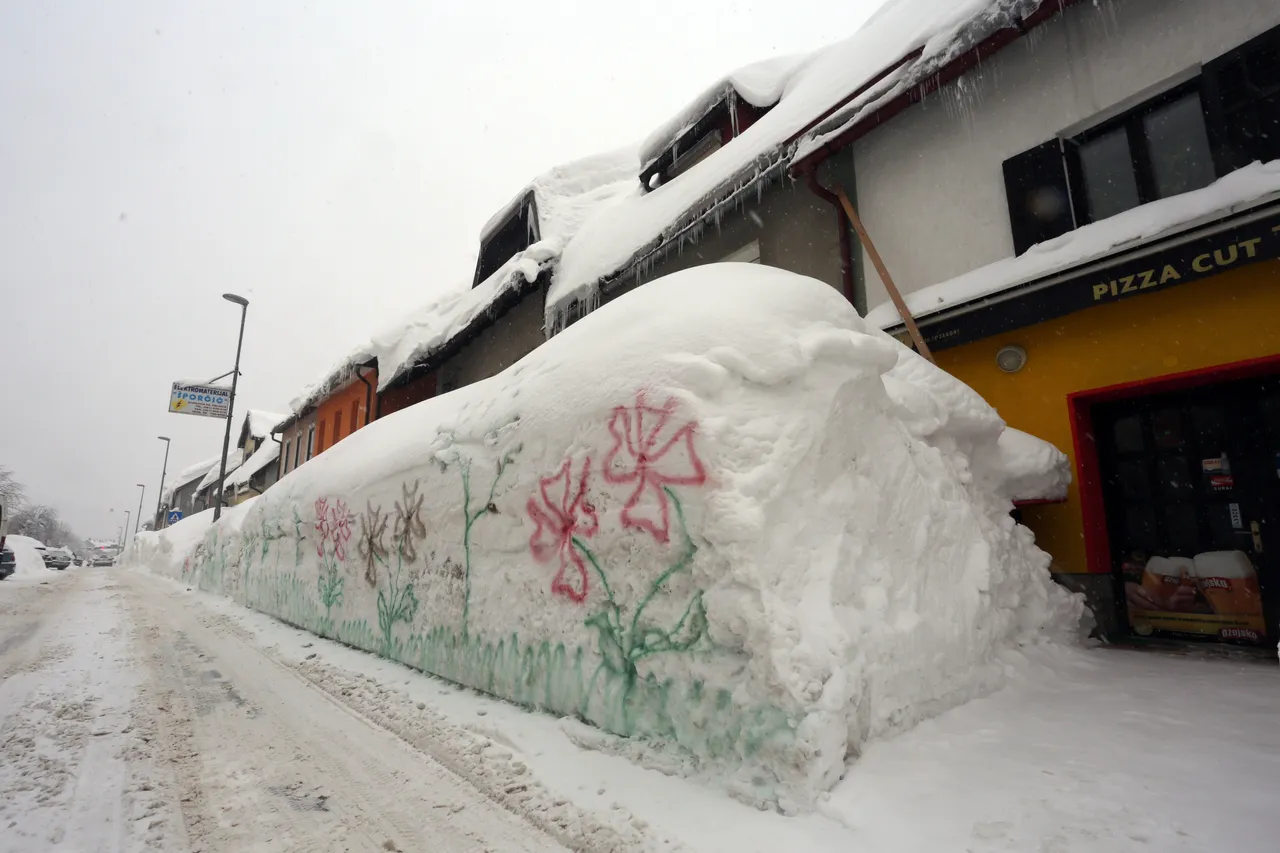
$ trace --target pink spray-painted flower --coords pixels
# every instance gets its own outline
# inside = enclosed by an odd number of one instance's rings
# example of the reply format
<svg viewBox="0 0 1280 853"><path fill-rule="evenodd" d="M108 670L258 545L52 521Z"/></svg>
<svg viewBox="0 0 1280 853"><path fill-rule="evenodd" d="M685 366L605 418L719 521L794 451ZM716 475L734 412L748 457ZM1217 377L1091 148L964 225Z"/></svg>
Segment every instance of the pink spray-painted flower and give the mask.
<svg viewBox="0 0 1280 853"><path fill-rule="evenodd" d="M535 560L544 563L550 562L558 556L560 565L551 585L552 593L580 603L585 600L589 590L589 579L584 559L572 542L576 535L590 539L599 529L596 511L587 498L591 461L588 456L579 476L574 479L571 460L566 459L556 474L540 479L538 493L527 500L527 513L537 526L530 538L530 550Z"/></svg>
<svg viewBox="0 0 1280 853"><path fill-rule="evenodd" d="M334 547L335 558L345 563L347 542L352 538L351 521L351 516L345 503L341 500L336 500L333 506L329 510L329 535Z"/></svg>
<svg viewBox="0 0 1280 853"><path fill-rule="evenodd" d="M319 556L323 558L325 543L330 539L330 523L327 499L322 497L316 499L315 506L316 521L314 526L318 535L316 545Z"/></svg>
<svg viewBox="0 0 1280 853"><path fill-rule="evenodd" d="M608 428L615 442L605 459L603 473L605 480L614 484L630 484L634 486L620 515L624 527L646 530L660 543L668 543L670 534L670 509L665 487L669 485L703 485L707 480L706 472L693 444L697 424L693 420L677 425L673 420L678 401L671 397L662 407L649 406L641 392L634 407L619 406L614 408Z"/></svg>

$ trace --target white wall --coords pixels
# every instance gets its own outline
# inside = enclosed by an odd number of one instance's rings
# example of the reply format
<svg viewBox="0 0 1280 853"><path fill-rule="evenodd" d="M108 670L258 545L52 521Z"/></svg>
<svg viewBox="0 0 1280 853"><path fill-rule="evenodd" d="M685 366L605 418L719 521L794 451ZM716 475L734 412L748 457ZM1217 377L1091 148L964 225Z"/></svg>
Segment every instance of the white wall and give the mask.
<svg viewBox="0 0 1280 853"><path fill-rule="evenodd" d="M1280 2L1269 0L1097 0L1072 7L969 74L896 117L854 145L859 211L899 288L907 293L1011 256L1014 252L1002 171L1002 161L1059 135L1070 135L1195 73L1199 66L1280 23ZM888 298L869 260L865 265L868 306L872 308Z"/></svg>

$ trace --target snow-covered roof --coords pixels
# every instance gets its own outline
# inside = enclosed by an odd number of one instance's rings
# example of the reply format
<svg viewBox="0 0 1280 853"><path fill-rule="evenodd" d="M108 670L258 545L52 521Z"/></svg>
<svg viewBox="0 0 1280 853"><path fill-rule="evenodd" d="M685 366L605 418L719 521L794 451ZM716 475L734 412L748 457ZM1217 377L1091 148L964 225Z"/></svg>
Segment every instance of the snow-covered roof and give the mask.
<svg viewBox="0 0 1280 853"><path fill-rule="evenodd" d="M280 452L280 444L273 440L269 440L264 443L232 474L228 475L226 482L227 488L234 488L247 483L255 475L278 459Z"/></svg>
<svg viewBox="0 0 1280 853"><path fill-rule="evenodd" d="M641 145L639 156L642 168L646 168L720 102L732 90L744 101L758 108L770 107L777 103L787 82L795 72L813 54L805 53L767 59L744 66L717 81L702 92L683 109L653 131Z"/></svg>
<svg viewBox="0 0 1280 853"><path fill-rule="evenodd" d="M1177 232L1280 198L1280 160L1264 164L1258 162L1227 175L1205 188L1149 203L1033 246L1021 256L1008 258L904 295L907 307L916 319L962 304L986 297ZM867 313L867 320L885 330L903 322L892 302L882 303Z"/></svg>
<svg viewBox="0 0 1280 853"><path fill-rule="evenodd" d="M630 194L638 184L639 161L635 146L595 155L553 168L530 182L484 226L481 233L487 233L531 191L536 202L541 240L510 259L484 281L471 288L469 280L406 315L398 310L396 321L361 342L290 404L296 416L353 378L353 369L376 361L380 391L416 363L435 354L493 308L503 296L537 278L540 272L558 259L563 248L588 218Z"/></svg>
<svg viewBox="0 0 1280 853"><path fill-rule="evenodd" d="M246 416L246 424L250 434L256 439L266 439L275 427L286 418L286 415L259 409L249 409Z"/></svg>
<svg viewBox="0 0 1280 853"><path fill-rule="evenodd" d="M244 460L243 448L232 448L227 457L226 472L228 478L233 471L240 467ZM221 466L219 457L201 481L197 491L201 491L217 482Z"/></svg>
<svg viewBox="0 0 1280 853"><path fill-rule="evenodd" d="M819 50L769 81L783 90L775 106L735 138L677 178L645 194L639 189L588 222L565 247L547 299L548 318L573 298L583 297L601 281L625 270L652 252L674 243L697 222L741 198L744 192L785 169L797 156L814 151L829 136L866 116L868 112L928 77L999 29L1016 26L1041 5L1041 0L890 0L850 37ZM683 126L692 112L688 109L650 136L651 143L672 134L667 128Z"/></svg>
<svg viewBox="0 0 1280 853"><path fill-rule="evenodd" d="M219 455L188 466L180 471L167 485L162 497L162 502L166 504L171 503L174 492L196 480L202 478L209 472L210 468L217 465L221 457Z"/></svg>

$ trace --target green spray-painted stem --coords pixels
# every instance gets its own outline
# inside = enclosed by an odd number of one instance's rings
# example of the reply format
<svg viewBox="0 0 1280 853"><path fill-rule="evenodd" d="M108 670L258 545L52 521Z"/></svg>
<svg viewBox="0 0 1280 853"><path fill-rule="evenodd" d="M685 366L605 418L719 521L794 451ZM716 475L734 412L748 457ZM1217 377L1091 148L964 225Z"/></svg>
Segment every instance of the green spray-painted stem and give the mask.
<svg viewBox="0 0 1280 853"><path fill-rule="evenodd" d="M471 508L471 491L470 482L471 460L459 454L455 456L460 468L463 487L464 534L464 597L462 619L462 632L464 636L468 633L471 590L471 571L472 567L471 534L475 522L491 512L496 512L494 501L497 487L508 465L513 461L515 453L520 452L518 448L504 454L498 463L497 472L491 484L487 501L474 512Z"/></svg>

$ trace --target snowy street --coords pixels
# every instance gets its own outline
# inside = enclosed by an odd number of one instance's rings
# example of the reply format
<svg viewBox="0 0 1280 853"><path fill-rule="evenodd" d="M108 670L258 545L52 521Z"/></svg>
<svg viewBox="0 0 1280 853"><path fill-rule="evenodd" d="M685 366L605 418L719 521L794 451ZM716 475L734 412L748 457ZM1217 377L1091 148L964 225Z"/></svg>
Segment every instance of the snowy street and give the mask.
<svg viewBox="0 0 1280 853"><path fill-rule="evenodd" d="M122 569L78 570L0 584L0 850L155 851L683 850L694 851L836 850L1259 851L1271 849L1272 787L1280 769L1280 735L1273 726L1280 686L1271 663L1113 650L1058 650L1032 661L1010 660L1017 673L1009 687L925 722L904 735L872 745L814 814L792 818L752 809L695 783L638 766L615 753L600 732L497 701L321 639L172 581Z"/></svg>
<svg viewBox="0 0 1280 853"><path fill-rule="evenodd" d="M491 800L430 757L364 720L247 642L223 621L175 604L153 583L129 574L83 569L39 583L6 584L0 602L0 805L0 850L189 851L558 850L562 847Z"/></svg>

